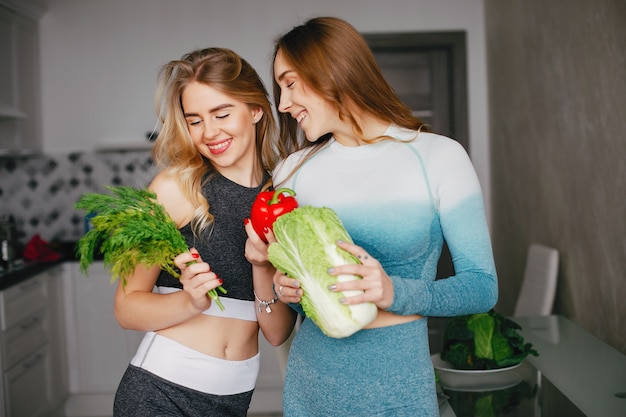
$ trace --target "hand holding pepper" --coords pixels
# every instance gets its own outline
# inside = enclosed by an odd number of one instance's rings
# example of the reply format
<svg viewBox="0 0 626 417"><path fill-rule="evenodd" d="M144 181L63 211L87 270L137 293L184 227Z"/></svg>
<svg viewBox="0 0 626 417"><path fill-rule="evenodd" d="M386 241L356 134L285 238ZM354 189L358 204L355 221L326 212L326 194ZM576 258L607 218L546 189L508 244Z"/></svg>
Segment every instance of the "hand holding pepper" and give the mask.
<svg viewBox="0 0 626 417"><path fill-rule="evenodd" d="M295 192L288 188L281 188L274 191L266 191L260 192L252 206L250 218L254 229L257 234L263 241L267 243L264 231L265 228L272 230L274 221L280 216L293 210L298 207L298 203L295 197Z"/></svg>

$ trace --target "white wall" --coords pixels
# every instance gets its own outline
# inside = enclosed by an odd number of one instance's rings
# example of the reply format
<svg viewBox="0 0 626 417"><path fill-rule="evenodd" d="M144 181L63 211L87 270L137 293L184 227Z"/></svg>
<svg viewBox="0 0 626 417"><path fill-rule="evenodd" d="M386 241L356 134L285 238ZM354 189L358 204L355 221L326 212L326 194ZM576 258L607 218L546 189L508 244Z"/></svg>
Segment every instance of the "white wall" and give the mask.
<svg viewBox="0 0 626 417"><path fill-rule="evenodd" d="M41 21L43 117L43 144L45 153L54 153L93 149L96 144L123 142L142 143L146 132L155 128L153 97L157 70L164 63L198 47L217 46L231 48L248 60L258 71L269 88L270 60L274 38L308 18L317 15L333 15L344 18L362 32L467 30L470 140L472 157L482 183L487 201L489 197L487 85L483 0L318 0L314 1L294 0L228 0L47 0L48 8Z"/></svg>

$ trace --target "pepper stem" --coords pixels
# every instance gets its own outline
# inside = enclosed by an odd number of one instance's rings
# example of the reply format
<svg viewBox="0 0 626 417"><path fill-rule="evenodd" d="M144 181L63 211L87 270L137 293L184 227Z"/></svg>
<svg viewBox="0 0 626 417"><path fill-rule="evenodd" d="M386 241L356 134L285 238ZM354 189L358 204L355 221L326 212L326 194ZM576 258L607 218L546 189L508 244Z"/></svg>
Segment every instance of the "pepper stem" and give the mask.
<svg viewBox="0 0 626 417"><path fill-rule="evenodd" d="M280 188L276 190L275 189L273 196L271 200L269 200L268 205L277 204L279 196L285 193L289 194L290 196L294 196L296 195L295 191L289 188Z"/></svg>

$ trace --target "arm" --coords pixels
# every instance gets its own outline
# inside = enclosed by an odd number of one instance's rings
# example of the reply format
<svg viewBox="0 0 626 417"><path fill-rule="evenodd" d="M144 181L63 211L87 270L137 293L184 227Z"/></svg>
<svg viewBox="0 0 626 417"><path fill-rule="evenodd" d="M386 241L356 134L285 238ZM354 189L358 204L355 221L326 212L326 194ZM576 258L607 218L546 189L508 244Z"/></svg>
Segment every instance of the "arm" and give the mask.
<svg viewBox="0 0 626 417"><path fill-rule="evenodd" d="M175 263L182 271L180 279L184 290L168 294L160 294L152 292L160 270L159 265L148 269L142 266L137 267L133 276L129 277L125 287L119 281L114 300L114 310L116 318L122 328L144 331L155 331L167 328L183 322L200 314L210 306L211 300L206 295L208 291L220 285L219 279L200 258L194 258L192 254L198 251L193 251L176 256ZM200 262L186 267L186 263L199 259Z"/></svg>
<svg viewBox="0 0 626 417"><path fill-rule="evenodd" d="M245 227L248 234L248 238L246 242L246 257L252 265L254 290L257 298L256 302L257 306L256 313L258 322L264 336L269 343L274 346L279 346L288 339L294 327L297 315L288 305L276 300L273 304L269 305L271 312L269 313L262 307L259 312L258 300L269 301L275 298L274 292L272 288L273 284L273 277L276 271L267 259L267 249L268 245L263 242L254 231L251 222L248 222ZM270 231L267 237L269 242L274 241L273 236Z"/></svg>
<svg viewBox="0 0 626 417"><path fill-rule="evenodd" d="M151 331L163 329L183 322L199 314L210 305L210 300L206 296L207 291L220 285L216 275L210 271L208 264L202 262L198 255L197 259L189 251L176 257L175 262L181 271L180 281L183 285L183 291L167 294L158 294L152 292L160 271L159 265L149 268L140 265L135 270L132 276L128 278L126 286L120 282L115 295L114 304L115 317L123 328L145 331ZM158 202L163 205L165 209L178 226L188 221L189 213L193 213L193 206L189 204L182 194L174 177L162 171L155 179L149 187L156 193ZM200 262L187 267L187 263L195 260Z"/></svg>
<svg viewBox="0 0 626 417"><path fill-rule="evenodd" d="M423 254L420 263L413 267L413 272L407 272L402 276L389 276L377 260L356 245L340 245L361 259L364 265L335 267L333 274L355 274L363 277L362 281L337 284L336 290L363 289L365 294L346 298L347 305L369 301L376 303L379 308L401 315L452 316L490 310L497 300L497 281L490 240L479 183L468 156L459 144L450 140L436 140L420 149L420 159L429 184L428 190L435 212L432 221L439 225L420 238L432 247L431 252ZM444 238L450 248L455 268L455 276L435 281L436 264L423 264L439 252Z"/></svg>
<svg viewBox="0 0 626 417"><path fill-rule="evenodd" d="M474 169L467 154L459 144L450 140L439 142L429 150L426 166L443 236L450 249L456 275L434 281L434 277L419 277L412 279L392 277L394 292L393 303L388 311L400 314L416 313L429 316L453 316L487 311L495 305L498 296L497 279L480 185Z"/></svg>
<svg viewBox="0 0 626 417"><path fill-rule="evenodd" d="M434 281L430 279L409 279L398 277L391 277L394 289L393 302L389 311L399 314L411 314L416 313L428 316L454 316L487 311L495 305L498 294L497 279L487 225L485 220L481 195L470 198L451 212L441 214L442 227L446 241L450 249L455 269L455 275L447 278Z"/></svg>

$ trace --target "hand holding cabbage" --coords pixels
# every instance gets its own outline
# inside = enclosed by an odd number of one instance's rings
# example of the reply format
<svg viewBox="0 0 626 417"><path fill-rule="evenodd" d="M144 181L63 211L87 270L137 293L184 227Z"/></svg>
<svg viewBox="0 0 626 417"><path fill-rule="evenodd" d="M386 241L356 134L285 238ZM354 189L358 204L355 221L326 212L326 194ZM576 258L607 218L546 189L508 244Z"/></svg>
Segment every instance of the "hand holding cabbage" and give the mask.
<svg viewBox="0 0 626 417"><path fill-rule="evenodd" d="M336 241L341 240L352 243L351 238L334 211L327 207L319 208L305 205L279 217L272 226L276 241L269 246L268 251L269 260L278 270L299 281L304 293L301 300L302 307L306 315L329 337L340 338L349 336L373 321L377 314L377 306L371 302L347 306L339 302L341 298L353 295L362 291L335 292L329 291L329 286L337 282L360 279L361 277L353 275L332 276L328 273L328 269L335 266L360 263L355 256L337 246Z"/></svg>

